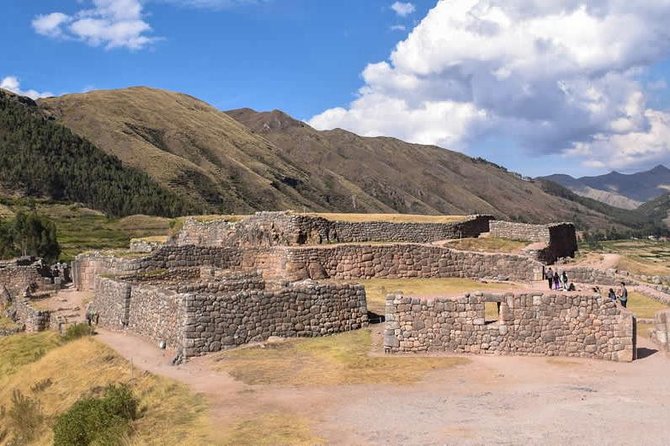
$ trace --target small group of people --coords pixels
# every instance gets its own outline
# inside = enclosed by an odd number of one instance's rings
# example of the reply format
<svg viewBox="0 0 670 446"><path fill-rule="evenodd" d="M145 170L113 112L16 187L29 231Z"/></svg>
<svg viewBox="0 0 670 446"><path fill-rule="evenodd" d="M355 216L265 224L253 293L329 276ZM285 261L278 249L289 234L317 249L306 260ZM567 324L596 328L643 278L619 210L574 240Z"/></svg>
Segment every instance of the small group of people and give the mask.
<svg viewBox="0 0 670 446"><path fill-rule="evenodd" d="M608 298L612 301L616 302L617 300L624 308L627 306L628 294L626 287L624 282L621 282L616 292L611 287L608 292Z"/></svg>
<svg viewBox="0 0 670 446"><path fill-rule="evenodd" d="M558 271L553 271L550 266L545 273L545 279L548 281L549 289L552 290L575 291L575 287L574 283L570 283L566 272L559 273Z"/></svg>

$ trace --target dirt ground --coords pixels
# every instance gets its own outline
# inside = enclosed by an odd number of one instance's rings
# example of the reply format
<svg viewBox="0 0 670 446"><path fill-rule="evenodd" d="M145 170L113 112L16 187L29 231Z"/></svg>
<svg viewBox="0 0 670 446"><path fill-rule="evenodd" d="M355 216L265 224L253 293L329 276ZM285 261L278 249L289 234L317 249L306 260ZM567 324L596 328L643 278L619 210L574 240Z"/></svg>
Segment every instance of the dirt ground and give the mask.
<svg viewBox="0 0 670 446"><path fill-rule="evenodd" d="M485 356L468 355L469 364L427 373L419 383L411 385L388 385L370 384L339 386L311 386L246 385L221 372L214 372L208 357L196 358L181 366L169 366L170 354L135 336L101 330L97 338L132 361L136 367L183 382L208 398L213 425L222 437L228 428L238 420L270 413L290 414L308 420L316 443L339 445L504 445L530 444L668 445L670 437L670 383L670 358L657 350L647 339L638 339L640 358L631 364L567 358ZM382 326L376 326L377 336Z"/></svg>

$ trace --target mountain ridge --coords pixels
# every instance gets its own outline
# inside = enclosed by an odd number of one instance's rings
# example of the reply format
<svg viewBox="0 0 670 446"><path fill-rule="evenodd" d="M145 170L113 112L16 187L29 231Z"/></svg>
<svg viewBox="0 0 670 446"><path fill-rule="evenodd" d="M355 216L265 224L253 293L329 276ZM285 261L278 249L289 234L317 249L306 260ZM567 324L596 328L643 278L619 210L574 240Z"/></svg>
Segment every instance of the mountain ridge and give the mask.
<svg viewBox="0 0 670 446"><path fill-rule="evenodd" d="M255 211L292 209L298 211L431 214L492 214L499 218L537 223L572 220L584 227L635 226L642 223L627 214L616 213L606 206L578 200L572 195L546 187L540 182L524 179L493 163L439 147L407 143L391 137L363 137L341 129L319 131L279 110L259 112L246 108L223 112L189 95L144 87L118 90L102 90L39 100L35 103L47 120L65 126L106 153L119 159L122 165L145 172L156 183L207 213L247 213ZM614 220L610 214L623 216Z"/></svg>
<svg viewBox="0 0 670 446"><path fill-rule="evenodd" d="M621 208L632 209L636 208L643 203L657 198L670 191L670 169L660 164L651 169L630 174L625 174L615 171L603 175L593 176L585 176L577 178L564 174L556 174L542 177L538 179L553 181L567 187L579 195L590 197Z"/></svg>

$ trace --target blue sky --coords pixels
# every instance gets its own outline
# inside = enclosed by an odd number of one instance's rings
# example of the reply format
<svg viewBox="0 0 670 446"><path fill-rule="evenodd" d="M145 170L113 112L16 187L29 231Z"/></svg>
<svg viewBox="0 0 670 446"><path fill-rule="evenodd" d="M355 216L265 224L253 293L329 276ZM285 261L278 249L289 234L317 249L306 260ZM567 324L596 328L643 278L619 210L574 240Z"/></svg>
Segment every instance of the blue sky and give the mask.
<svg viewBox="0 0 670 446"><path fill-rule="evenodd" d="M348 104L361 84L360 71L370 60L383 60L406 32L390 29L395 25L404 25L411 28L414 20L422 17L434 1L414 2L417 12L403 18L391 10L389 1L329 0L279 0L262 3L243 4L220 9L179 6L169 3L153 2L145 5L146 17L152 28L150 35L159 39L142 50L112 49L90 46L75 40L50 39L36 33L30 25L35 16L57 11L73 14L83 6L72 0L3 0L0 28L0 41L14 43L3 48L3 58L0 62L0 77L11 75L18 77L23 87L55 93L144 85L189 93L222 109L249 107L260 110L279 108L304 120L332 106Z"/></svg>
<svg viewBox="0 0 670 446"><path fill-rule="evenodd" d="M435 144L492 160L513 170L532 176L559 172L579 175L603 173L613 169L626 172L652 167L659 163L670 164L670 33L666 30L670 17L670 2L596 0L586 3L576 0L419 0L404 2L372 0L3 0L0 16L0 41L4 42L0 64L0 79L5 87L36 96L143 85L184 92L204 100L223 110L247 106L259 110L280 109L321 129L340 127L365 135L387 135L418 143Z"/></svg>

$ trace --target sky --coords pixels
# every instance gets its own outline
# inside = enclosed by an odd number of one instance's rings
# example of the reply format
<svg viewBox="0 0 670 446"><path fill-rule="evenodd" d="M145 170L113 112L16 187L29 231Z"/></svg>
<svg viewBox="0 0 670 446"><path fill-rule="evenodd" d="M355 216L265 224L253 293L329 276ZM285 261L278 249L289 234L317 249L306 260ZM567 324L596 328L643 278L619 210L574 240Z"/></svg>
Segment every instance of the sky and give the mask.
<svg viewBox="0 0 670 446"><path fill-rule="evenodd" d="M490 160L529 177L563 172L576 176L601 174L614 170L627 173L670 163L670 26L670 0L424 0L402 1L380 0L0 0L0 87L35 97L144 85L191 94L223 110L245 107L261 110L280 109L318 129L343 128L365 136L388 135L419 144L432 144Z"/></svg>

